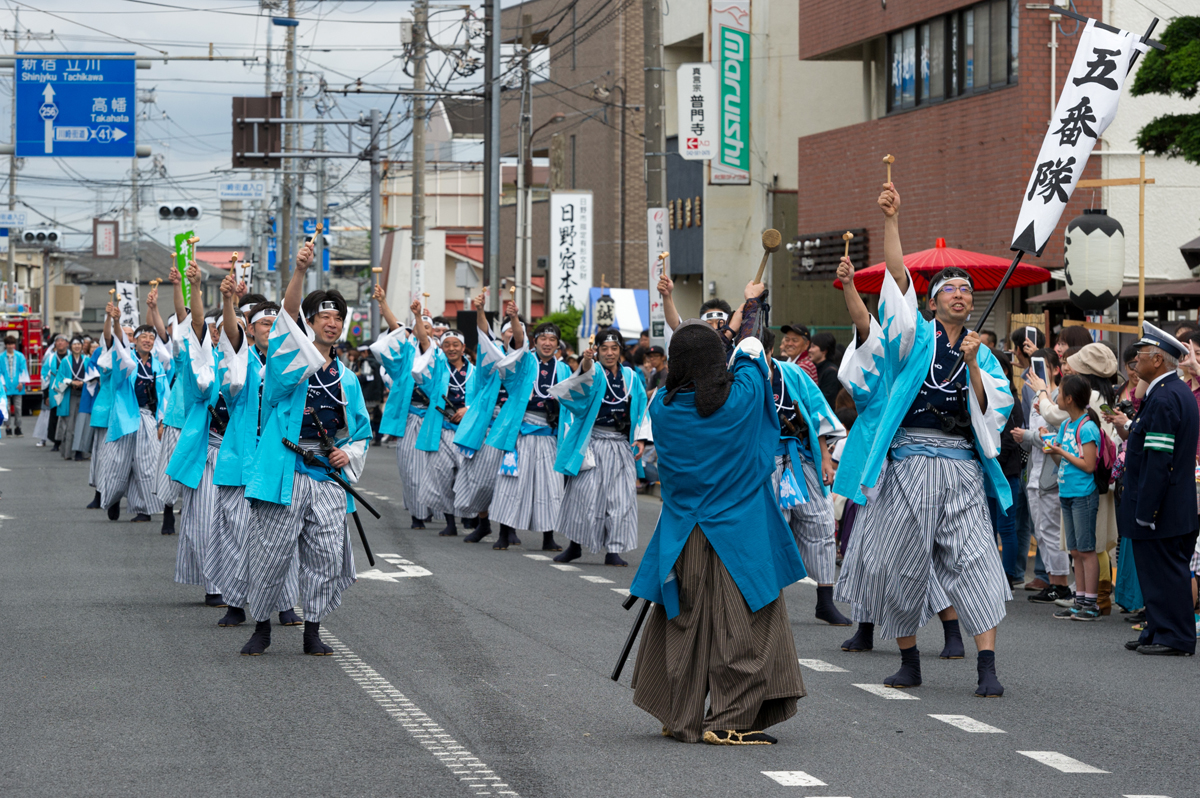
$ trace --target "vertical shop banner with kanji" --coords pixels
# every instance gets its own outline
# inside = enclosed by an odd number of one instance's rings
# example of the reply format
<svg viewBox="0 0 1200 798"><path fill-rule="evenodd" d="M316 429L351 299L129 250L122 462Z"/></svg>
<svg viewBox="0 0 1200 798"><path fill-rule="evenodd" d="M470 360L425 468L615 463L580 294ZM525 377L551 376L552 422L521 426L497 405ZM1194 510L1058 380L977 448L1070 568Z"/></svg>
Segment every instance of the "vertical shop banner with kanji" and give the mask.
<svg viewBox="0 0 1200 798"><path fill-rule="evenodd" d="M711 63L688 63L680 66L677 71L677 94L679 154L686 160L709 160L715 157L718 140L718 120L720 104L718 98L716 71Z"/></svg>
<svg viewBox="0 0 1200 798"><path fill-rule="evenodd" d="M710 165L710 180L713 184L746 185L750 184L750 77L751 65L750 0L711 0L711 61L718 65L720 126L717 132L717 152Z"/></svg>
<svg viewBox="0 0 1200 798"><path fill-rule="evenodd" d="M550 193L550 243L551 247L549 301L550 312L564 311L571 307L583 309L588 306L590 289L593 283L593 230L592 191L562 191Z"/></svg>
<svg viewBox="0 0 1200 798"><path fill-rule="evenodd" d="M665 310L662 296L657 289L658 282L664 274L667 261L659 256L668 252L669 244L668 217L666 208L649 208L647 212L649 313L650 345L665 346Z"/></svg>
<svg viewBox="0 0 1200 798"><path fill-rule="evenodd" d="M119 309L120 315L120 322L123 327L131 327L136 329L140 324L140 313L138 291L138 287L135 283L117 281L116 286L115 301Z"/></svg>
<svg viewBox="0 0 1200 798"><path fill-rule="evenodd" d="M247 261L239 261L234 265L235 275L235 279L239 282L245 284L248 288L251 284L253 264Z"/></svg>
<svg viewBox="0 0 1200 798"><path fill-rule="evenodd" d="M195 259L195 245L188 240L194 237L194 231L189 231L174 235L176 268L181 278L183 298L185 305L189 305L191 286L186 277L186 270L190 261Z"/></svg>
<svg viewBox="0 0 1200 798"><path fill-rule="evenodd" d="M1121 90L1136 53L1147 49L1136 34L1097 25L1095 20L1089 20L1084 29L1065 85L1024 194L1011 248L1040 255L1059 221L1097 140L1115 117Z"/></svg>

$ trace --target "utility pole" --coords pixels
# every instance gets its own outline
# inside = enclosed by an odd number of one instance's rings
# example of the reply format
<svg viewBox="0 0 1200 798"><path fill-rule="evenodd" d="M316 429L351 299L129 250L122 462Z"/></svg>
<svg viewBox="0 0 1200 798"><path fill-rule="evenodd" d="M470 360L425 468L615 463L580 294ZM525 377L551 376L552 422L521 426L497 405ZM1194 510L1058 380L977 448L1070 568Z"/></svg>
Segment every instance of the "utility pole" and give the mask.
<svg viewBox="0 0 1200 798"><path fill-rule="evenodd" d="M275 195L274 189L276 177L271 169L265 169L262 174L265 182L269 179L269 190L267 198L258 202L255 229L259 237L257 243L259 255L259 264L253 271L252 282L258 283L258 292L267 295L266 286L269 280L268 267L269 251L268 240L271 235L269 222L270 216L270 197ZM272 94L272 68L271 64L272 32L273 25L268 21L266 28L266 39L264 85L264 96L267 100L267 108L271 107L269 100Z"/></svg>
<svg viewBox="0 0 1200 798"><path fill-rule="evenodd" d="M381 206L382 202L381 191L381 157L379 144L381 121L381 113L377 108L370 111L370 220L370 251L369 258L372 269L379 267L381 255ZM378 302L372 299L370 314L370 336L373 341L378 339L380 331L380 315Z"/></svg>
<svg viewBox="0 0 1200 798"><path fill-rule="evenodd" d="M666 204L665 109L661 0L643 0L644 51L644 88L646 101L645 156L647 182L647 208L663 208Z"/></svg>
<svg viewBox="0 0 1200 798"><path fill-rule="evenodd" d="M532 99L529 57L532 44L532 14L522 14L521 21L522 28L521 37L522 52L521 59L521 111L519 116L517 133L518 143L518 154L515 237L516 241L514 269L514 284L517 290L516 296L520 311L528 321L527 299L529 276L526 270L528 249L527 232L529 210L527 206L526 195L532 182L530 152L531 145L530 132L532 128Z"/></svg>
<svg viewBox="0 0 1200 798"><path fill-rule="evenodd" d="M135 292L140 281L140 239L139 220L140 202L138 181L139 173L138 159L135 155L131 162L131 185L132 189L131 206L132 265L131 272L131 279L135 286ZM135 115L134 125L137 126L137 116Z"/></svg>
<svg viewBox="0 0 1200 798"><path fill-rule="evenodd" d="M420 268L424 280L425 224L424 204L425 196L425 172L426 168L425 135L426 100L422 93L426 87L427 23L428 0L418 0L414 3L413 44L414 74L412 115L412 146L413 150L411 190L411 267L414 271Z"/></svg>
<svg viewBox="0 0 1200 798"><path fill-rule="evenodd" d="M280 283L280 297L290 277L290 266L292 235L293 170L296 162L288 157L282 160L283 178L283 186L277 228L277 272ZM295 118L296 95L295 90L295 25L289 25L286 30L285 77L286 82L285 95L285 117L290 120ZM294 123L285 123L283 128L284 138L284 153L291 153L294 149ZM288 0L288 18L295 18L296 0Z"/></svg>
<svg viewBox="0 0 1200 798"><path fill-rule="evenodd" d="M323 223L326 203L326 186L327 158L321 157L317 164L317 173L316 220L318 224ZM323 253L325 236L329 233L327 229L321 234L314 236L314 249L316 286L323 289L328 287L329 275L323 271ZM315 148L317 152L325 152L325 125L317 124L315 135Z"/></svg>
<svg viewBox="0 0 1200 798"><path fill-rule="evenodd" d="M500 0L484 0L485 33L484 82L485 135L484 139L485 161L484 194L485 205L484 228L484 285L490 288L486 309L496 312L500 310L499 283L499 202L500 180L499 154L500 150L500 87L498 80L500 73L500 51L501 47Z"/></svg>

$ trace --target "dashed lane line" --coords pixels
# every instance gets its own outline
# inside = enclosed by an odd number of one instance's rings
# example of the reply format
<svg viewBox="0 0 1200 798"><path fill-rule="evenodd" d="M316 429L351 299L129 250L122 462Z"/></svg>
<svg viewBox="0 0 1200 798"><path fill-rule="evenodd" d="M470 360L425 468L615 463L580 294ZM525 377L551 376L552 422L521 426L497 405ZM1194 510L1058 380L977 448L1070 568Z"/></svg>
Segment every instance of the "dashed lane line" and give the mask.
<svg viewBox="0 0 1200 798"><path fill-rule="evenodd" d="M1053 768L1065 773L1080 773L1107 774L1107 771L1089 765L1060 753L1052 751L1018 751L1018 753Z"/></svg>
<svg viewBox="0 0 1200 798"><path fill-rule="evenodd" d="M566 564L558 563L551 563L551 567L561 571L577 571L582 570L578 567Z"/></svg>
<svg viewBox="0 0 1200 798"><path fill-rule="evenodd" d="M623 596L628 597L630 594L630 590L622 588L610 588L615 592Z"/></svg>
<svg viewBox="0 0 1200 798"><path fill-rule="evenodd" d="M819 659L798 659L799 664L814 671L823 672L829 672L846 673L848 670Z"/></svg>
<svg viewBox="0 0 1200 798"><path fill-rule="evenodd" d="M537 554L525 554L524 556L532 560L539 561L550 561L553 559L545 555Z"/></svg>
<svg viewBox="0 0 1200 798"><path fill-rule="evenodd" d="M603 577L592 575L582 575L580 578L593 583L600 584L614 584L614 581Z"/></svg>
<svg viewBox="0 0 1200 798"><path fill-rule="evenodd" d="M475 796L501 795L519 797L519 793L514 790L483 762L449 735L423 711L323 627L320 631L321 639L334 650L333 658L350 677L385 711L410 734L415 741L451 771Z"/></svg>
<svg viewBox="0 0 1200 798"><path fill-rule="evenodd" d="M881 684L854 684L854 686L882 698L894 700L920 700L917 696L906 690L891 687Z"/></svg>
<svg viewBox="0 0 1200 798"><path fill-rule="evenodd" d="M783 786L828 786L826 783L814 777L803 771L763 771L762 774Z"/></svg>
<svg viewBox="0 0 1200 798"><path fill-rule="evenodd" d="M974 733L997 733L1002 734L1007 733L1003 730L964 715L929 714L930 717L948 724L967 732Z"/></svg>

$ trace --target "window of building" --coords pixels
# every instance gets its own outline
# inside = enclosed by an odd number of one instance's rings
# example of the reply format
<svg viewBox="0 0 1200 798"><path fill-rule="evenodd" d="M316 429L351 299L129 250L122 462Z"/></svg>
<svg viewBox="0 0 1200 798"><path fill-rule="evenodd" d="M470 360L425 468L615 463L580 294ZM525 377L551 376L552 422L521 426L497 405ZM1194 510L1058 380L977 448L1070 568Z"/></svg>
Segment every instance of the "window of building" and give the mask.
<svg viewBox="0 0 1200 798"><path fill-rule="evenodd" d="M1000 88L1017 82L1019 43L1019 8L1017 0L986 0L888 35L889 90L888 95L889 113Z"/></svg>

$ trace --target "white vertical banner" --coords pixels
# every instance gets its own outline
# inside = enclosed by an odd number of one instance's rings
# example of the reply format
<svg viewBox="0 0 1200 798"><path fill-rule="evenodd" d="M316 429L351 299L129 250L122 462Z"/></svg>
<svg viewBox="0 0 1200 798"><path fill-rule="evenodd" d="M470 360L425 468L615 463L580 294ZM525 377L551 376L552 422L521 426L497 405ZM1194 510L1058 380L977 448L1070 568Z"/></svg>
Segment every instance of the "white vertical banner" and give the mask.
<svg viewBox="0 0 1200 798"><path fill-rule="evenodd" d="M657 290L657 284L664 274L668 260L659 256L667 254L669 247L669 230L667 212L665 208L651 208L647 210L649 323L651 345L666 346L665 313L662 296Z"/></svg>
<svg viewBox="0 0 1200 798"><path fill-rule="evenodd" d="M717 151L710 164L710 180L713 184L746 185L750 184L750 73L751 67L750 0L711 0L710 61L718 65L720 126L717 132L718 138Z"/></svg>
<svg viewBox="0 0 1200 798"><path fill-rule="evenodd" d="M677 71L677 97L679 154L686 160L710 160L715 156L718 133L719 102L716 70L711 63L687 63L680 66Z"/></svg>
<svg viewBox="0 0 1200 798"><path fill-rule="evenodd" d="M1044 139L1024 194L1011 248L1040 255L1059 221L1097 140L1115 117L1121 89L1136 53L1147 49L1133 33L1097 25L1095 20L1089 19L1081 35L1072 65L1054 113L1054 118Z"/></svg>
<svg viewBox="0 0 1200 798"><path fill-rule="evenodd" d="M138 287L135 283L117 281L116 288L115 301L120 311L120 325L135 328L140 325L140 310L138 292Z"/></svg>
<svg viewBox="0 0 1200 798"><path fill-rule="evenodd" d="M425 305L425 299L423 295L425 288L425 264L424 260L412 260L411 267L410 301L420 301L423 308Z"/></svg>
<svg viewBox="0 0 1200 798"><path fill-rule="evenodd" d="M252 262L239 261L234 265L235 280L246 285L247 287L251 286L252 272Z"/></svg>
<svg viewBox="0 0 1200 798"><path fill-rule="evenodd" d="M589 291L593 283L593 200L591 191L554 191L550 197L550 282L547 293L548 312L563 311L570 307L587 309L589 301Z"/></svg>

